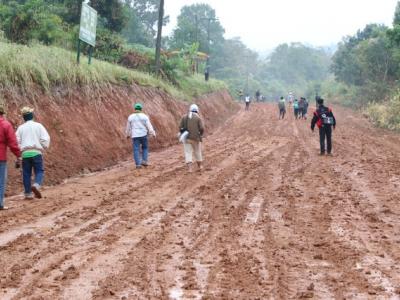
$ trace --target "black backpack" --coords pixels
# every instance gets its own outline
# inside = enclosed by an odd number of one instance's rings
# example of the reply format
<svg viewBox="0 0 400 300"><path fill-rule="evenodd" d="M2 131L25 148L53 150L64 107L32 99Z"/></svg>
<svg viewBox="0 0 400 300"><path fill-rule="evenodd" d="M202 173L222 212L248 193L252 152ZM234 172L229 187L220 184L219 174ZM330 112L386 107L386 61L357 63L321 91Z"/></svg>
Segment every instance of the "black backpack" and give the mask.
<svg viewBox="0 0 400 300"><path fill-rule="evenodd" d="M327 125L333 125L334 122L332 114L329 109L329 108L323 106L318 109L318 115L321 119L322 120L322 124Z"/></svg>

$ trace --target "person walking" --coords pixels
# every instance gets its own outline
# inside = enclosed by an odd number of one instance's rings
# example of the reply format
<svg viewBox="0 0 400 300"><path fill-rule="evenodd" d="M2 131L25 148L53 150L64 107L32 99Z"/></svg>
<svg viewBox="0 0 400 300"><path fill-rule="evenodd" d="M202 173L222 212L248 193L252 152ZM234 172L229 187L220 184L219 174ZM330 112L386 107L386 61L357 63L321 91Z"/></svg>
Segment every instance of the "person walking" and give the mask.
<svg viewBox="0 0 400 300"><path fill-rule="evenodd" d="M16 134L19 145L22 152L22 169L24 190L26 199L33 199L32 191L36 198L42 198L41 189L44 177L43 153L45 149L48 149L50 145L50 137L45 127L41 124L34 121L34 109L30 107L23 107L20 111L25 122L18 127ZM32 183L32 169L35 175L33 186Z"/></svg>
<svg viewBox="0 0 400 300"><path fill-rule="evenodd" d="M304 100L303 116L303 117L306 121L307 118L307 115L308 111L309 103L306 98L303 98Z"/></svg>
<svg viewBox="0 0 400 300"><path fill-rule="evenodd" d="M318 98L317 102L318 106L317 110L314 113L313 118L311 122L311 129L313 132L316 124L319 128L320 144L320 155L324 155L326 151L328 155L331 155L332 147L332 126L334 130L336 126L336 120L331 109L325 106L324 105L324 101L322 98ZM325 148L325 140L326 138L327 148Z"/></svg>
<svg viewBox="0 0 400 300"><path fill-rule="evenodd" d="M196 162L198 166L198 169L201 173L203 160L201 147L202 145L202 137L204 133L204 127L202 119L199 114L199 107L195 104L191 104L188 114L182 117L179 128L182 135L186 132L186 136L183 140L185 159L189 172L192 172L193 156L194 155Z"/></svg>
<svg viewBox="0 0 400 300"><path fill-rule="evenodd" d="M147 167L148 165L148 138L149 134L154 137L157 136L148 116L142 112L143 107L141 103L136 103L134 106L135 112L128 117L126 129L126 137L132 139L133 157L135 162L136 168Z"/></svg>
<svg viewBox="0 0 400 300"><path fill-rule="evenodd" d="M303 119L304 113L304 98L302 97L300 97L300 99L298 103L298 117L299 119Z"/></svg>
<svg viewBox="0 0 400 300"><path fill-rule="evenodd" d="M251 103L250 96L248 95L246 95L245 100L245 110L248 111L250 106L250 101Z"/></svg>
<svg viewBox="0 0 400 300"><path fill-rule="evenodd" d="M19 167L20 162L21 158L21 153L14 130L10 122L5 119L5 108L3 104L0 104L0 210L6 210L9 208L4 205L4 196L6 188L7 178L7 149L8 147L17 158L16 167Z"/></svg>
<svg viewBox="0 0 400 300"><path fill-rule="evenodd" d="M286 103L284 97L282 96L278 102L279 112L279 119L284 119L286 112Z"/></svg>
<svg viewBox="0 0 400 300"><path fill-rule="evenodd" d="M299 109L299 104L298 99L295 99L293 103L293 106L295 119L298 119Z"/></svg>

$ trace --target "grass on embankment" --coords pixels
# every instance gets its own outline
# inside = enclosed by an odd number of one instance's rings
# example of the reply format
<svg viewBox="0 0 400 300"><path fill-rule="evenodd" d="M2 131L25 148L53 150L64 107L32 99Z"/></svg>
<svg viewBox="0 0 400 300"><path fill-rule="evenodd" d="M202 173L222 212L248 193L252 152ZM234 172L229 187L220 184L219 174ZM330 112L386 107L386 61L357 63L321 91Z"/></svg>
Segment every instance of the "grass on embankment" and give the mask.
<svg viewBox="0 0 400 300"><path fill-rule="evenodd" d="M381 103L373 103L368 106L366 110L367 115L376 126L383 128L387 128L391 130L395 130L400 131L400 90L387 102Z"/></svg>
<svg viewBox="0 0 400 300"><path fill-rule="evenodd" d="M76 53L59 48L40 45L29 46L0 42L0 86L5 87L18 86L22 88L28 89L34 85L38 85L48 92L52 86L62 85L67 86L100 86L104 84L109 84L128 85L134 83L144 86L158 87L177 99L186 100L207 93L226 88L225 84L215 80L211 80L207 83L198 76L188 77L183 77L178 81L180 88L174 86L163 80L157 78L149 74L140 72L105 62L93 59L90 66L87 62L87 57L81 56L81 62L78 66L76 62Z"/></svg>

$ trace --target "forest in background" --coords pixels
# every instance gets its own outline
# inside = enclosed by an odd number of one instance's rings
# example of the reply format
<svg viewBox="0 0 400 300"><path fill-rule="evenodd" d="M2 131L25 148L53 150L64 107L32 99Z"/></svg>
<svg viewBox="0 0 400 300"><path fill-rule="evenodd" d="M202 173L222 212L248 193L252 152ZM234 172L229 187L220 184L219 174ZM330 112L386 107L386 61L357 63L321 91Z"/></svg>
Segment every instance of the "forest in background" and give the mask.
<svg viewBox="0 0 400 300"><path fill-rule="evenodd" d="M239 90L252 95L258 90L270 101L293 90L296 94L312 98L318 93L326 98L348 105L364 109L370 118L379 126L399 129L400 97L398 82L400 75L400 4L394 13L393 26L389 27L379 24L369 24L352 36L344 37L335 53L323 48L317 48L300 43L280 44L268 57L263 58L256 52L250 49L238 38L224 38L225 29L218 19L218 13L208 4L195 4L182 7L176 27L169 36L164 36L162 42L162 72L164 80L179 87L184 79L204 72L206 65L204 55L209 55L209 68L211 77L219 79L225 82L233 95L237 96ZM154 72L154 52L159 0L92 0L89 4L99 12L97 35L97 42L94 54L95 58L150 74ZM0 5L0 38L3 43L13 43L29 45L44 44L75 51L78 37L81 0L1 0ZM165 26L169 21L169 17L165 16L163 21Z"/></svg>

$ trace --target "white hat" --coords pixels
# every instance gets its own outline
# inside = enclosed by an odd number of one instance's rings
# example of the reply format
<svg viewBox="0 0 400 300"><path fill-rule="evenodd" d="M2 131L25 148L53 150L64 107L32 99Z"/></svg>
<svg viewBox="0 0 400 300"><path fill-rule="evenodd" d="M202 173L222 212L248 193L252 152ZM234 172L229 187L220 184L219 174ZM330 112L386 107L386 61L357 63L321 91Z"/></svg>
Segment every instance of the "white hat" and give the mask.
<svg viewBox="0 0 400 300"><path fill-rule="evenodd" d="M196 104L192 104L190 107L190 112L198 112L199 110L198 106Z"/></svg>

